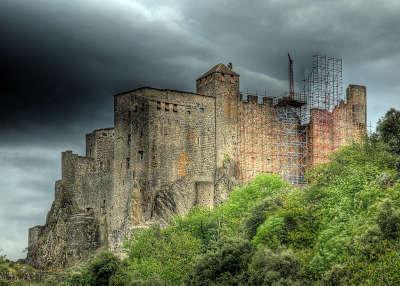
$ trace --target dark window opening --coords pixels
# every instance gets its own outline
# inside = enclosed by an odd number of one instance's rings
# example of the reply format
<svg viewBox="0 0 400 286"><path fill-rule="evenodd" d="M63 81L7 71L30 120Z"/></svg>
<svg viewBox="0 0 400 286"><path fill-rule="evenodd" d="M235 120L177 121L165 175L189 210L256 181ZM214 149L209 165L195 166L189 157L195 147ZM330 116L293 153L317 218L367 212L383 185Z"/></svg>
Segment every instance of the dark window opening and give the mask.
<svg viewBox="0 0 400 286"><path fill-rule="evenodd" d="M165 103L165 111L169 111L169 103Z"/></svg>
<svg viewBox="0 0 400 286"><path fill-rule="evenodd" d="M138 110L138 109L137 105L134 105L134 110L132 111L137 112Z"/></svg>
<svg viewBox="0 0 400 286"><path fill-rule="evenodd" d="M108 135L104 132L103 131L102 136L106 136Z"/></svg>
<svg viewBox="0 0 400 286"><path fill-rule="evenodd" d="M130 157L126 158L126 169L129 169L130 167L130 158L128 158Z"/></svg>
<svg viewBox="0 0 400 286"><path fill-rule="evenodd" d="M142 103L141 106L141 111L144 111L145 107L144 108L144 103Z"/></svg>
<svg viewBox="0 0 400 286"><path fill-rule="evenodd" d="M177 104L173 104L173 112L178 112L178 105Z"/></svg>
<svg viewBox="0 0 400 286"><path fill-rule="evenodd" d="M140 130L140 138L144 137L143 136L143 130Z"/></svg>
<svg viewBox="0 0 400 286"><path fill-rule="evenodd" d="M204 112L204 107L201 107L199 108L200 112Z"/></svg>
<svg viewBox="0 0 400 286"><path fill-rule="evenodd" d="M131 122L131 111L128 111L128 122Z"/></svg>
<svg viewBox="0 0 400 286"><path fill-rule="evenodd" d="M131 134L128 134L127 143L129 145L131 145Z"/></svg>
<svg viewBox="0 0 400 286"><path fill-rule="evenodd" d="M157 110L161 110L161 102L159 101L157 101Z"/></svg>
<svg viewBox="0 0 400 286"><path fill-rule="evenodd" d="M189 109L186 111L189 116L191 113L191 111Z"/></svg>
<svg viewBox="0 0 400 286"><path fill-rule="evenodd" d="M142 160L144 159L144 152L143 151L139 151L138 153L139 155L139 159Z"/></svg>
<svg viewBox="0 0 400 286"><path fill-rule="evenodd" d="M100 169L103 169L103 162L101 160L100 165Z"/></svg>

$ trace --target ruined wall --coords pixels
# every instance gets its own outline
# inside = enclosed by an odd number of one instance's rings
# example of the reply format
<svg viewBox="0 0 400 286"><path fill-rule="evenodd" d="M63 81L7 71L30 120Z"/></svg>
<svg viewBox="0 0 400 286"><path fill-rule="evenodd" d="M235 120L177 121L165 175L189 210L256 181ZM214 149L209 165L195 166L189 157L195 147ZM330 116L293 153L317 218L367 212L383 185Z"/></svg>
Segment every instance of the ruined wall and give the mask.
<svg viewBox="0 0 400 286"><path fill-rule="evenodd" d="M46 218L45 226L37 226L29 230L29 240L27 261L39 268L63 268L89 256L94 251L101 246L107 246L107 228L106 207L109 203L112 183L111 167L104 162L113 161L113 129L105 129L95 131L87 136L87 152L90 157L83 157L68 151L62 153L62 179L56 182L55 189L55 198L51 208Z"/></svg>
<svg viewBox="0 0 400 286"><path fill-rule="evenodd" d="M299 130L300 126L300 120L297 113L296 107L292 107L288 104L280 105L273 105L272 98L265 98L261 101L255 96L248 96L247 100L239 102L239 117L238 132L239 136L238 153L238 157L240 176L240 181L248 181L256 175L260 173L275 173L280 174L286 179L291 179L291 177L298 177L301 171L299 166L299 162L302 150L300 150L300 143L303 139Z"/></svg>
<svg viewBox="0 0 400 286"><path fill-rule="evenodd" d="M215 145L214 98L191 93L168 90L161 90L150 88L143 88L115 96L115 134L114 193L112 205L112 226L110 239L113 245L119 245L121 240L127 232L138 224L144 224L156 219L160 221L168 221L172 214L185 213L196 204L196 188L196 182L207 182L207 188L203 187L197 189L201 192L207 192L206 197L213 197L213 188L215 164ZM213 205L213 201L208 200L209 204Z"/></svg>
<svg viewBox="0 0 400 286"><path fill-rule="evenodd" d="M346 101L342 101L330 112L326 110L311 109L311 119L308 127L309 131L309 166L327 162L331 153L350 143L358 141L366 134L366 87L358 85L349 85L346 91Z"/></svg>

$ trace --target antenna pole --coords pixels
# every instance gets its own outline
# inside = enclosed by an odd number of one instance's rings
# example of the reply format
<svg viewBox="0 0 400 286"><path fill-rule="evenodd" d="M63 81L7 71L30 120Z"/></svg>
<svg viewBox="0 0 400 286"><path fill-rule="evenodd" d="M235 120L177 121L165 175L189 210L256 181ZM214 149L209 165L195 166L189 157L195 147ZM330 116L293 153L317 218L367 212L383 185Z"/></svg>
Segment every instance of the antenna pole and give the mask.
<svg viewBox="0 0 400 286"><path fill-rule="evenodd" d="M291 58L289 53L288 52L289 68L288 66L289 78L289 98L292 99L294 98L294 86L293 69L293 62L292 58Z"/></svg>

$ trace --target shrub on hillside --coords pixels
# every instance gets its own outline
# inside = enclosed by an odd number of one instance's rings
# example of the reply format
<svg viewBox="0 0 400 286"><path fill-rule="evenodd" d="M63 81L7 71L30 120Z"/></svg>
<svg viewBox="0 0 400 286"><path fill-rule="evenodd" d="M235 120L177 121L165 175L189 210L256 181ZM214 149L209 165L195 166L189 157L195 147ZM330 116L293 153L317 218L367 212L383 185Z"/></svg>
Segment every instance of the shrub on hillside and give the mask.
<svg viewBox="0 0 400 286"><path fill-rule="evenodd" d="M289 286L293 285L305 285L305 281L304 281L300 262L292 251L284 248L273 251L265 247L261 247L254 254L249 265L248 276L249 276L247 285L285 285Z"/></svg>
<svg viewBox="0 0 400 286"><path fill-rule="evenodd" d="M249 241L240 239L238 240L229 240L218 243L214 250L209 251L198 259L191 274L190 274L186 284L190 285L243 285L247 280L247 275L246 270L252 254L252 247Z"/></svg>
<svg viewBox="0 0 400 286"><path fill-rule="evenodd" d="M103 252L98 255L94 257L87 263L77 268L71 269L68 273L65 284L69 286L108 286L114 275L121 267L121 263L119 259L113 254L109 252Z"/></svg>

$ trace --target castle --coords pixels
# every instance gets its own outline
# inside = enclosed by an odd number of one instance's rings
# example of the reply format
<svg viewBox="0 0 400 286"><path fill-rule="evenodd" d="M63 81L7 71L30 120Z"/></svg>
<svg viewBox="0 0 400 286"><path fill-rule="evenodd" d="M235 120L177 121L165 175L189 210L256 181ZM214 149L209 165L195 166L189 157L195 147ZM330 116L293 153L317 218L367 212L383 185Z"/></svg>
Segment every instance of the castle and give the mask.
<svg viewBox="0 0 400 286"><path fill-rule="evenodd" d="M346 98L341 98L341 60L316 55L314 65L302 93L294 93L293 85L284 97L261 97L239 91L239 75L233 70L232 65L217 64L196 80L196 93L190 92L144 87L114 95L114 127L95 130L86 135L86 156L80 156L68 150L62 153L62 177L55 184L55 198L44 225L30 228L27 261L38 268L61 268L87 257L100 247L118 251L125 236L137 227L143 227L154 222L166 224L174 214L186 214L194 206L211 207L225 200L234 186L247 181L259 173L266 172L281 174L285 179L295 184L302 184L304 180L304 171L311 166L328 160L329 153L363 136L366 126L366 87L352 84L346 89Z"/></svg>

